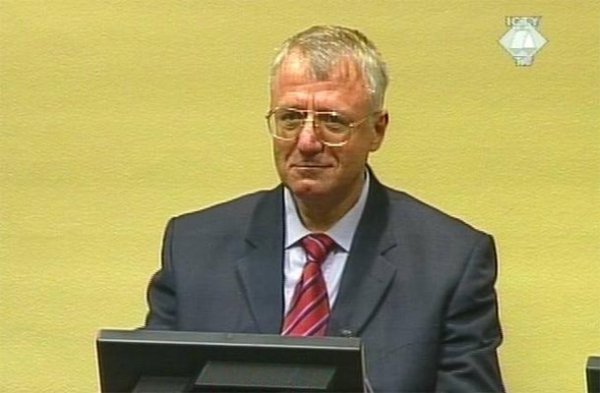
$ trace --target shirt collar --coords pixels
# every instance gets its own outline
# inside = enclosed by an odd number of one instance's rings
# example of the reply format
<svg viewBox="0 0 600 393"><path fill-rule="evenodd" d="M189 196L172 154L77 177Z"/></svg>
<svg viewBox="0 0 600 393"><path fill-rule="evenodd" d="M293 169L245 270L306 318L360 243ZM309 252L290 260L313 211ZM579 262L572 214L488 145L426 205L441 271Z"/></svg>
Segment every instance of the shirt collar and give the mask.
<svg viewBox="0 0 600 393"><path fill-rule="evenodd" d="M361 193L358 200L352 208L331 228L325 233L333 239L337 245L347 252L349 252L353 237L365 207L369 189L370 177L369 171L365 171L365 180L363 184ZM300 240L311 233L303 224L298 213L296 205L288 188L284 186L284 203L286 231L285 247L286 249L294 245Z"/></svg>

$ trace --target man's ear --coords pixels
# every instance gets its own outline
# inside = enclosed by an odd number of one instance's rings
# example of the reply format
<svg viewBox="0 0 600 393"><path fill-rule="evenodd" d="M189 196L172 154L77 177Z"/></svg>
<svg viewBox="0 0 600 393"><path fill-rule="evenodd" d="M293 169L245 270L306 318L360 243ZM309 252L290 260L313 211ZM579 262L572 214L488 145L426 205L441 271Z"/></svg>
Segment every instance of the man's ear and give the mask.
<svg viewBox="0 0 600 393"><path fill-rule="evenodd" d="M383 141L389 121L389 113L385 110L381 111L383 112L378 113L373 125L374 137L371 143L370 151L373 152L379 149Z"/></svg>

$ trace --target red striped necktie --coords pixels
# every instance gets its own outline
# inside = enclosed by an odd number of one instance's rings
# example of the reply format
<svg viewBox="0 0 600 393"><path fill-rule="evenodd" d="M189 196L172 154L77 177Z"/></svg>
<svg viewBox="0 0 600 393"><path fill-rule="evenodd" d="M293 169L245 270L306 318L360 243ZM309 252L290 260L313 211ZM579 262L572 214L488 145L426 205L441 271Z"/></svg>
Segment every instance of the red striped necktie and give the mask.
<svg viewBox="0 0 600 393"><path fill-rule="evenodd" d="M330 308L326 285L321 269L321 265L335 245L334 241L327 235L321 233L308 235L300 241L306 253L307 259L301 278L295 289L290 308L284 320L282 335L305 336L324 336L327 329L330 313Z"/></svg>

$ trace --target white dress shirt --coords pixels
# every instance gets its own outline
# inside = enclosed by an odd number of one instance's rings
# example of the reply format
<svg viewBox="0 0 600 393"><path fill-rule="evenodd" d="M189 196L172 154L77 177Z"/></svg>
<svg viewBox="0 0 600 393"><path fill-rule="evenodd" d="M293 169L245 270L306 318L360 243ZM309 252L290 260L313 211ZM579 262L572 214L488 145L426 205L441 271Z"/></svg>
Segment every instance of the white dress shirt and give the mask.
<svg viewBox="0 0 600 393"><path fill-rule="evenodd" d="M331 308L337 297L342 276L353 238L366 203L369 187L369 174L366 170L365 179L359 199L351 209L331 228L325 233L333 239L337 245L327 257L321 267L327 288ZM284 277L284 291L285 313L288 312L295 288L300 279L306 260L306 254L299 241L311 233L303 224L290 191L284 187L285 229Z"/></svg>

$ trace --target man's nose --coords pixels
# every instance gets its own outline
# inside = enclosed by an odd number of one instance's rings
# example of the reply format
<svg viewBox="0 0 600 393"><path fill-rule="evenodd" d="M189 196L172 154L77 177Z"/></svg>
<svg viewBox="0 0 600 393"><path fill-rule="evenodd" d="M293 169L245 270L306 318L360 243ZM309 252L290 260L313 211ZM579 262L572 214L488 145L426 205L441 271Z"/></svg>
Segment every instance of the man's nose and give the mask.
<svg viewBox="0 0 600 393"><path fill-rule="evenodd" d="M316 133L316 128L314 123L312 119L306 119L298 135L297 140L297 147L299 151L305 154L315 154L323 150L323 145L319 139Z"/></svg>

